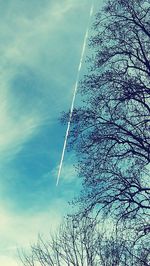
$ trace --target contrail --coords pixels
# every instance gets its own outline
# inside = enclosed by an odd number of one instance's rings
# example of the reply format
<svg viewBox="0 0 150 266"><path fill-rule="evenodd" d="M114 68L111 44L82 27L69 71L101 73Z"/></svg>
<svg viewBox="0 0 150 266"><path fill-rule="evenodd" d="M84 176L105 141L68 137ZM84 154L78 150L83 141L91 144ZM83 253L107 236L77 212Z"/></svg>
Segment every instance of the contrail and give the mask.
<svg viewBox="0 0 150 266"><path fill-rule="evenodd" d="M64 158L67 142L68 137L70 129L70 128L72 117L74 106L76 96L77 92L78 85L79 81L80 73L83 61L86 45L88 37L89 31L89 26L90 20L92 16L94 8L94 1L92 1L92 3L90 11L88 25L85 34L82 50L81 54L81 58L79 63L77 75L76 80L74 87L74 89L72 101L70 111L68 123L65 138L62 153L59 167L58 172L56 186L58 185L62 168Z"/></svg>

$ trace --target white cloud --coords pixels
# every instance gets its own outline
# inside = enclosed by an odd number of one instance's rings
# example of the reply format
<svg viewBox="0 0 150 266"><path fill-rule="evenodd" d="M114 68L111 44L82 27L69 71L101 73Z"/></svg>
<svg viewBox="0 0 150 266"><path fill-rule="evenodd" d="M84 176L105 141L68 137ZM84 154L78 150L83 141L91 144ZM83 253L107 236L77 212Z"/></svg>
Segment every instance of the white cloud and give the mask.
<svg viewBox="0 0 150 266"><path fill-rule="evenodd" d="M37 133L37 129L40 123L40 117L35 113L31 113L29 114L27 109L26 115L25 113L23 116L22 112L15 108L15 101L14 103L9 99L9 95L7 91L8 90L3 90L3 88L1 88L0 95L1 100L0 111L0 125L1 123L0 132L0 152L1 158L6 159L10 158L15 154L21 149L23 144L31 138L35 132ZM15 114L15 111L17 115L13 115Z"/></svg>
<svg viewBox="0 0 150 266"><path fill-rule="evenodd" d="M18 64L19 63L27 63L28 65L37 66L37 62L40 56L40 52L45 44L49 39L49 46L51 39L55 38L56 31L60 31L62 26L64 18L65 14L78 5L73 1L65 0L67 1L56 1L55 3L48 5L44 8L38 12L32 17L27 16L27 14L23 14L18 12L17 16L13 16L10 12L10 18L3 26L3 31L9 32L7 37L6 35L6 40L9 39L1 46L1 50L3 51L3 58L5 58L5 64L11 60ZM11 36L11 42L9 41Z"/></svg>
<svg viewBox="0 0 150 266"><path fill-rule="evenodd" d="M0 257L0 265L7 266L18 266L19 264L20 263L16 261L18 260L13 257L14 256L10 257L6 256L8 255L4 256L5 255L1 256Z"/></svg>
<svg viewBox="0 0 150 266"><path fill-rule="evenodd" d="M77 174L75 170L75 166L74 168L73 163L71 164L72 163L67 163L63 162L62 169L61 168L61 173L60 177L63 182L70 183L75 179L77 178ZM59 164L54 170L53 168L51 175L54 176L54 177L57 181L58 170L59 168Z"/></svg>
<svg viewBox="0 0 150 266"><path fill-rule="evenodd" d="M44 124L44 118L46 121L46 118L44 102L40 105L37 111L37 106L33 106L33 110L30 114L28 110L21 110L16 103L21 100L19 98L14 100L11 96L13 92L11 86L11 82L14 77L18 75L18 70L20 65L26 65L30 68L32 68L41 76L48 72L43 66L41 62L41 58L44 52L50 44L51 39L55 39L56 31L60 31L63 24L62 21L67 12L81 4L68 0L57 1L47 5L32 16L29 16L25 13L9 11L9 16L2 22L1 33L5 41L0 46L0 52L2 53L0 90L0 99L1 103L0 108L0 122L1 126L0 133L0 154L5 160L13 156L18 153L25 143L38 132L40 124ZM58 100L58 95L57 92L55 109L57 109L57 103L60 108L59 101L62 101L62 97ZM47 93L51 93L48 86L45 92L45 99L47 98ZM17 5L12 7L17 10ZM13 115L17 113L17 116Z"/></svg>
<svg viewBox="0 0 150 266"><path fill-rule="evenodd" d="M28 249L31 245L37 241L38 233L42 234L46 239L50 233L57 230L62 220L62 214L58 211L63 208L64 202L56 200L50 208L46 211L41 212L33 214L24 214L26 213L20 215L11 211L8 207L0 206L0 233L1 237L0 250L0 265L9 266L14 266L18 265L16 261L17 255L17 249L22 248Z"/></svg>
<svg viewBox="0 0 150 266"><path fill-rule="evenodd" d="M1 28L0 32L1 36L0 52L1 58L0 72L1 76L0 85L0 151L1 163L7 160L11 160L24 146L33 136L38 133L46 118L50 116L49 112L45 118L45 101L41 102L41 106L33 106L32 111L24 108L24 104L19 97L12 98L13 91L11 84L12 80L17 76L21 65L34 70L42 78L51 80L54 76L50 76L50 65L46 66L43 57L43 53L48 50L50 52L45 54L51 60L52 54L54 60L55 39L55 35L59 35L63 31L65 32L67 24L69 30L73 31L68 21L63 22L69 12L74 9L74 11L79 10L79 6L83 7L86 1L62 0L57 1L48 1L48 3L52 2L52 4L48 5L41 9L33 15L29 16L25 13L17 10L17 3L26 3L29 1L9 1L13 4L9 8L8 17L0 18L1 24ZM24 213L19 214L13 211L4 204L0 207L0 233L1 237L0 250L0 265L5 266L14 266L18 265L15 261L16 251L16 247L25 247L36 240L39 231L46 235L52 230L56 229L61 220L61 214L59 210L64 208L65 204L62 199L53 202L48 210L34 214ZM75 176L75 172L73 166L65 163L62 170L62 179L66 182L71 182ZM62 86L56 93L52 87L47 86L47 90L43 93L48 100L53 97L53 93L57 99L60 92L64 95L57 100L57 104L61 111L60 103L63 97L69 97L62 90ZM4 164L4 169L2 169L5 177L7 171ZM68 86L65 77L63 80L64 86ZM56 107L53 100L52 104L55 108L55 116L56 114ZM53 39L52 50L50 46ZM66 57L62 50L62 56ZM57 50L61 49L58 44ZM47 98L48 93L52 96ZM68 80L70 75L66 74ZM60 64L62 59L60 54L60 62ZM59 75L60 82L63 83ZM65 52L68 54L67 47ZM16 12L13 11L16 7ZM75 24L75 29L78 29Z"/></svg>

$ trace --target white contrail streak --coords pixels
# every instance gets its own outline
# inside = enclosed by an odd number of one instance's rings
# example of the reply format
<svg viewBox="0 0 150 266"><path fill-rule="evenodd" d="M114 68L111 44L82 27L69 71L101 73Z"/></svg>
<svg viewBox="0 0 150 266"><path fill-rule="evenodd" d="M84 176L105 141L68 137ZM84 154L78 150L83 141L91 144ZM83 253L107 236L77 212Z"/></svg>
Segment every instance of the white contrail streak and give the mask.
<svg viewBox="0 0 150 266"><path fill-rule="evenodd" d="M58 171L56 186L58 185L62 168L64 158L67 142L68 137L70 129L70 128L72 117L76 95L79 81L80 73L83 61L86 45L88 37L89 31L89 26L90 20L92 16L94 7L93 2L92 0L92 5L90 11L89 19L87 28L84 39L81 55L81 57L78 68L77 76L76 81L74 87L73 97L71 105L69 117L66 133L63 148L60 163Z"/></svg>

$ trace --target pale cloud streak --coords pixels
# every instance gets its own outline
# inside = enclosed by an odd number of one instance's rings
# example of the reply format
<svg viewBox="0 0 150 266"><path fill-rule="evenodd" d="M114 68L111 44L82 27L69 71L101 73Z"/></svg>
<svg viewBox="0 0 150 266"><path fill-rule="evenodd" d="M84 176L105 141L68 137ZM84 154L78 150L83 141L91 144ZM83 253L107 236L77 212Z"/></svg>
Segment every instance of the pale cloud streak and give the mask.
<svg viewBox="0 0 150 266"><path fill-rule="evenodd" d="M0 32L1 36L0 51L1 60L0 71L0 152L1 164L0 168L1 174L0 185L1 189L0 206L0 233L1 237L0 252L0 265L7 266L16 266L15 258L16 248L21 246L25 247L36 240L38 231L46 235L53 229L56 229L62 218L61 212L65 213L67 203L68 191L63 191L59 199L59 195L52 195L53 199L49 197L45 198L48 193L53 194L53 186L47 187L42 186L42 174L37 176L38 173L33 168L37 166L30 161L30 155L35 152L31 144L28 155L25 148L40 132L46 124L51 129L51 120L59 116L64 107L69 108L70 102L71 90L74 80L72 73L76 76L76 71L75 61L80 53L80 41L78 41L79 35L82 39L82 32L76 23L80 19L79 14L81 6L81 13L85 14L84 10L87 0L80 1L68 0L35 0L28 1L12 0L4 1L5 9L0 16L1 26ZM71 184L74 180L76 176L75 171L71 163L67 163L63 165L62 176L63 184L70 186L70 196L72 195L73 189ZM56 170L51 171L51 167L52 163L48 164L37 160L37 165L44 163L45 170L50 169L49 180L54 178ZM47 135L57 144L53 148L53 152L58 148L56 136ZM36 183L38 178L41 182L39 194L37 186L33 186L32 182ZM49 154L50 141L47 146L42 146L43 150ZM23 192L28 202L23 205L21 198ZM26 212L15 207L26 206ZM30 201L31 192L37 201ZM36 148L36 152L41 152L41 145ZM40 137L40 141L45 138L45 132ZM29 157L27 163L22 159L27 156ZM30 186L24 185L27 178ZM46 4L38 7L38 2ZM51 200L49 208L48 204L47 200ZM19 197L14 197L15 192ZM27 87L23 86L27 81ZM28 171L23 172L27 167ZM44 197L46 201L41 201ZM18 192L17 189L23 189ZM39 144L37 142L34 147Z"/></svg>
<svg viewBox="0 0 150 266"><path fill-rule="evenodd" d="M66 163L64 162L62 167L61 174L61 178L63 183L70 183L74 181L76 178L77 180L77 174L75 170L75 168L72 163ZM59 164L54 170L53 168L51 175L54 176L54 177L57 181L58 169L59 171Z"/></svg>
<svg viewBox="0 0 150 266"><path fill-rule="evenodd" d="M3 58L5 63L12 60L16 63L27 63L28 65L37 66L37 61L41 54L40 52L43 50L43 46L45 46L45 41L47 45L47 40L51 40L56 34L56 32L61 30L62 25L61 20L63 20L66 13L77 6L74 1L59 1L52 4L47 5L46 7L42 9L42 14L40 9L34 17L28 17L27 14L22 14L18 12L16 17L10 15L9 21L8 19L3 26L3 31L9 32L9 34L6 38L5 42L1 46L1 50L3 53ZM9 41L11 37L11 42Z"/></svg>
<svg viewBox="0 0 150 266"><path fill-rule="evenodd" d="M42 126L47 118L47 114L45 114L45 106L44 99L46 99L50 92L49 91L49 86L45 91L41 89L43 96L43 103L37 106L33 106L32 113L27 109L22 111L19 105L17 107L17 102L23 100L16 96L16 99L12 98L13 90L11 86L12 79L18 75L19 67L20 65L24 65L38 73L44 80L46 73L50 70L42 65L41 60L43 53L51 43L51 40L55 39L55 34L61 30L61 22L66 14L72 10L83 5L78 3L78 6L74 1L67 0L63 1L57 1L51 5L51 1L40 11L33 16L29 16L25 13L23 14L18 11L15 17L11 9L8 13L1 28L2 36L5 36L4 41L0 46L0 50L2 54L2 62L0 71L1 76L0 99L1 97L0 116L1 129L0 132L0 153L5 159L16 153L18 153L25 143L37 133L40 128L40 123ZM55 107L59 106L59 100L58 98ZM60 102L63 100L60 97Z"/></svg>
<svg viewBox="0 0 150 266"><path fill-rule="evenodd" d="M15 105L15 101L12 100L9 94L9 89L8 91L7 86L2 86L0 90L0 97L1 101L0 110L0 126L1 124L0 131L0 152L1 160L3 157L3 160L10 159L18 152L19 152L24 143L26 143L35 133L36 132L37 134L37 129L40 123L40 117L35 113L34 112L29 114L27 109L26 114L22 114L20 110L17 109Z"/></svg>
<svg viewBox="0 0 150 266"><path fill-rule="evenodd" d="M18 265L17 263L18 257L17 259L18 254L17 249L25 248L26 249L30 248L30 245L37 241L37 237L39 233L44 237L48 239L51 232L55 232L58 228L63 218L60 209L62 209L65 203L61 199L61 203L59 200L55 200L50 208L45 211L34 214L28 214L22 213L21 215L14 213L7 207L4 208L4 205L0 207L0 233L1 237L0 252L0 265L9 266L14 266Z"/></svg>

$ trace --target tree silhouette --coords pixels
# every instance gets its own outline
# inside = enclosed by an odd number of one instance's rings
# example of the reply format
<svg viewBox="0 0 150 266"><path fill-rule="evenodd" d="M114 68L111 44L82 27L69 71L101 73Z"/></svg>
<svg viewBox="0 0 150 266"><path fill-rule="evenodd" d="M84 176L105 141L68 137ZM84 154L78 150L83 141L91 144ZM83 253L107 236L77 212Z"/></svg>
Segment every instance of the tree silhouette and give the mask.
<svg viewBox="0 0 150 266"><path fill-rule="evenodd" d="M69 138L69 148L76 150L78 162L78 170L79 176L83 177L83 189L79 202L82 203L83 213L88 212L95 208L111 215L115 214L118 219L134 218L148 215L150 208L149 166L150 158L150 86L150 58L149 54L150 44L150 6L149 1L145 0L130 1L122 0L109 0L106 4L102 11L97 14L94 26L95 33L90 41L90 45L94 52L89 60L90 70L81 82L80 91L83 98L83 106L74 110L71 130ZM62 118L62 122L66 121L68 114L64 114Z"/></svg>
<svg viewBox="0 0 150 266"><path fill-rule="evenodd" d="M80 221L70 218L66 220L64 225L61 225L59 232L48 240L46 240L40 237L39 238L37 243L31 246L30 253L21 252L20 256L23 265L26 266L94 266L132 266L136 265L143 266L148 266L148 257L149 251L147 246L145 247L140 241L140 246L129 241L123 239L121 230L118 235L114 232L110 234L110 229L106 228L103 231L100 225L102 223L90 218L86 217Z"/></svg>
<svg viewBox="0 0 150 266"><path fill-rule="evenodd" d="M109 0L97 15L94 25L94 35L89 42L93 53L89 60L90 69L81 82L80 93L84 99L82 107L75 109L72 117L68 148L75 149L78 161L77 167L79 176L83 179L83 188L77 202L81 208L78 214L68 218L58 233L47 242L40 237L37 244L31 246L31 255L23 254L22 261L24 266L63 266L67 265L82 266L148 266L150 261L149 256L150 252L148 235L150 231L149 219L150 201L149 172L150 164L150 53L150 5L149 0ZM110 232L107 225L111 218L116 231ZM87 218L91 211L98 214L96 219ZM62 116L62 122L67 122L69 113ZM101 225L103 217L105 218L106 230Z"/></svg>

